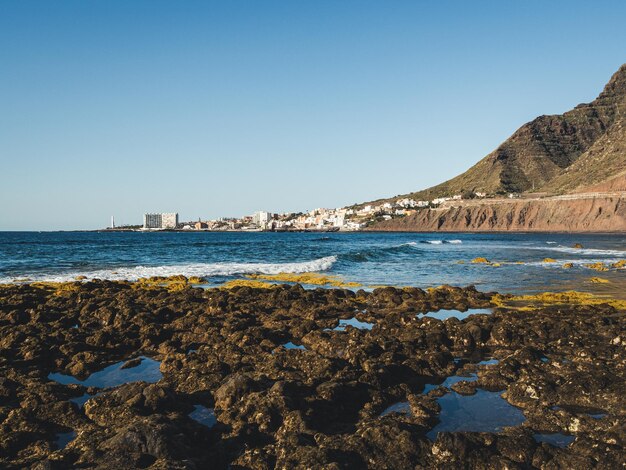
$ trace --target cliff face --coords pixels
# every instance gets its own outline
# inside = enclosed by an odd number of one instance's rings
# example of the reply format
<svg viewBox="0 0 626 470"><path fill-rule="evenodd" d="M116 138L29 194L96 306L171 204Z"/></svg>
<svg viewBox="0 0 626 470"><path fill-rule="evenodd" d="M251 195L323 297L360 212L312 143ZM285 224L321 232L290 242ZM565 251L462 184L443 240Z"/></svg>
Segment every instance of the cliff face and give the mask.
<svg viewBox="0 0 626 470"><path fill-rule="evenodd" d="M409 231L426 232L437 231L482 232L505 231L570 232L626 232L626 195L609 197L573 199L574 200L560 199L518 200L468 205L444 209L422 210L412 215L379 223L369 229L379 231Z"/></svg>

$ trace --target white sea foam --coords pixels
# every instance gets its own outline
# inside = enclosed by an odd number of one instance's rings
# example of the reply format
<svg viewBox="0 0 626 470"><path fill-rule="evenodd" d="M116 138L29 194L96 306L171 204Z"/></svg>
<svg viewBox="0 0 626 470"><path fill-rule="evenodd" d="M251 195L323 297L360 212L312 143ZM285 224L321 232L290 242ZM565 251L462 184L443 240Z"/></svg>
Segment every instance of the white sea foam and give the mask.
<svg viewBox="0 0 626 470"><path fill-rule="evenodd" d="M299 273L329 270L338 259L335 255L313 260L295 263L205 263L174 265L150 266L122 267L111 269L82 272L77 271L60 274L41 274L20 276L31 281L44 281L63 282L75 280L76 276L84 276L88 279L127 280L136 280L140 278L156 276L168 276L177 275L206 277L234 275L239 274L259 274ZM14 278L0 278L0 283L14 282Z"/></svg>
<svg viewBox="0 0 626 470"><path fill-rule="evenodd" d="M621 258L626 258L626 250L603 249L583 248L582 249L563 246L544 246L546 245L537 246L522 244L511 244L507 245L497 244L487 245L483 247L495 250L530 250L551 252L550 251L582 256L590 256L623 259ZM581 258L579 259L585 262L590 262L589 258ZM609 259L601 259L598 261L609 261Z"/></svg>
<svg viewBox="0 0 626 470"><path fill-rule="evenodd" d="M620 261L620 258L587 258L583 259L579 258L580 259L559 259L555 262L535 261L524 262L523 264L527 266L540 266L546 268L555 268L562 269L563 264L571 264L576 267L584 267L589 264L602 263L609 265ZM511 264L509 263L505 262L505 264Z"/></svg>
<svg viewBox="0 0 626 470"><path fill-rule="evenodd" d="M621 258L626 257L626 251L601 249L581 248L582 249L567 247L559 246L557 247L553 247L545 248L548 250L572 254L584 255L597 256L620 257Z"/></svg>
<svg viewBox="0 0 626 470"><path fill-rule="evenodd" d="M447 243L454 244L462 244L462 240L454 239L455 240L451 240L447 241Z"/></svg>

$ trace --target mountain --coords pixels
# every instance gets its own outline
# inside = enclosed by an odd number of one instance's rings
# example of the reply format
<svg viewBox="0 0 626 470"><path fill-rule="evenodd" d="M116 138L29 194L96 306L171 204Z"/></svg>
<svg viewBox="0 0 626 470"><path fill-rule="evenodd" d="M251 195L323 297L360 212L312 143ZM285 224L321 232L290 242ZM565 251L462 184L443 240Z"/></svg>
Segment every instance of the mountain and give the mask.
<svg viewBox="0 0 626 470"><path fill-rule="evenodd" d="M558 194L570 192L586 186L596 185L626 172L626 63L612 77L598 97L591 103L578 105L572 110L560 115L543 115L524 125L497 148L464 173L434 187L399 197L408 197L419 200L431 200L436 198L477 191L493 195L512 193L539 192Z"/></svg>
<svg viewBox="0 0 626 470"><path fill-rule="evenodd" d="M602 191L625 190L626 172L626 122L625 118L619 118L590 148L573 163L542 187L542 191L550 193L562 193L588 191Z"/></svg>
<svg viewBox="0 0 626 470"><path fill-rule="evenodd" d="M387 200L376 201L372 204L407 197L418 200L427 200L471 192L482 192L490 196L484 199L467 199L449 201L434 209L422 209L404 217L374 223L368 230L395 231L524 231L626 232L626 63L612 77L598 97L592 103L582 104L561 115L541 116L519 128L509 139L463 174L432 188ZM511 199L502 197L515 192L519 197Z"/></svg>

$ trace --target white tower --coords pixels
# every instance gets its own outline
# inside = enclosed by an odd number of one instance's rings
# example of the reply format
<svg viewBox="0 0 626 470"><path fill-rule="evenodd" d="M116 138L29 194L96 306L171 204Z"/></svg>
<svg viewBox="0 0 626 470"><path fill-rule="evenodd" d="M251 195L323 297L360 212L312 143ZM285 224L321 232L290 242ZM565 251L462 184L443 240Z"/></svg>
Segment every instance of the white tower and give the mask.
<svg viewBox="0 0 626 470"><path fill-rule="evenodd" d="M115 228L115 225L114 216L111 216L111 228Z"/></svg>

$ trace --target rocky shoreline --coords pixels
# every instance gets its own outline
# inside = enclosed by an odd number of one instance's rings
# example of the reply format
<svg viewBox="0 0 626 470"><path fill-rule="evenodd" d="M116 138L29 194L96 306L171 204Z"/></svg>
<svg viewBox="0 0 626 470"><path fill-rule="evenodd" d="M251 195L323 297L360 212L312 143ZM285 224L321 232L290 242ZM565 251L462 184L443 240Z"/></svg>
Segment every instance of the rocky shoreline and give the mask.
<svg viewBox="0 0 626 470"><path fill-rule="evenodd" d="M91 280L83 283L0 286L0 467L9 469L106 468L268 468L618 468L626 465L626 316L622 304L573 302L536 305L506 303L507 297L465 288L443 287L431 290L382 288L369 292L344 289L303 289L299 284L264 288L205 289ZM426 312L488 308L493 313L441 320ZM463 412L465 404L487 400L473 420L462 419L448 405L451 398ZM508 411L516 421L503 425L497 420Z"/></svg>
<svg viewBox="0 0 626 470"><path fill-rule="evenodd" d="M626 229L626 192L619 196L566 200L558 199L538 199L530 200L518 199L494 201L482 200L438 209L420 210L409 216L379 222L364 230L370 231L393 232L515 232L571 233L624 233Z"/></svg>

